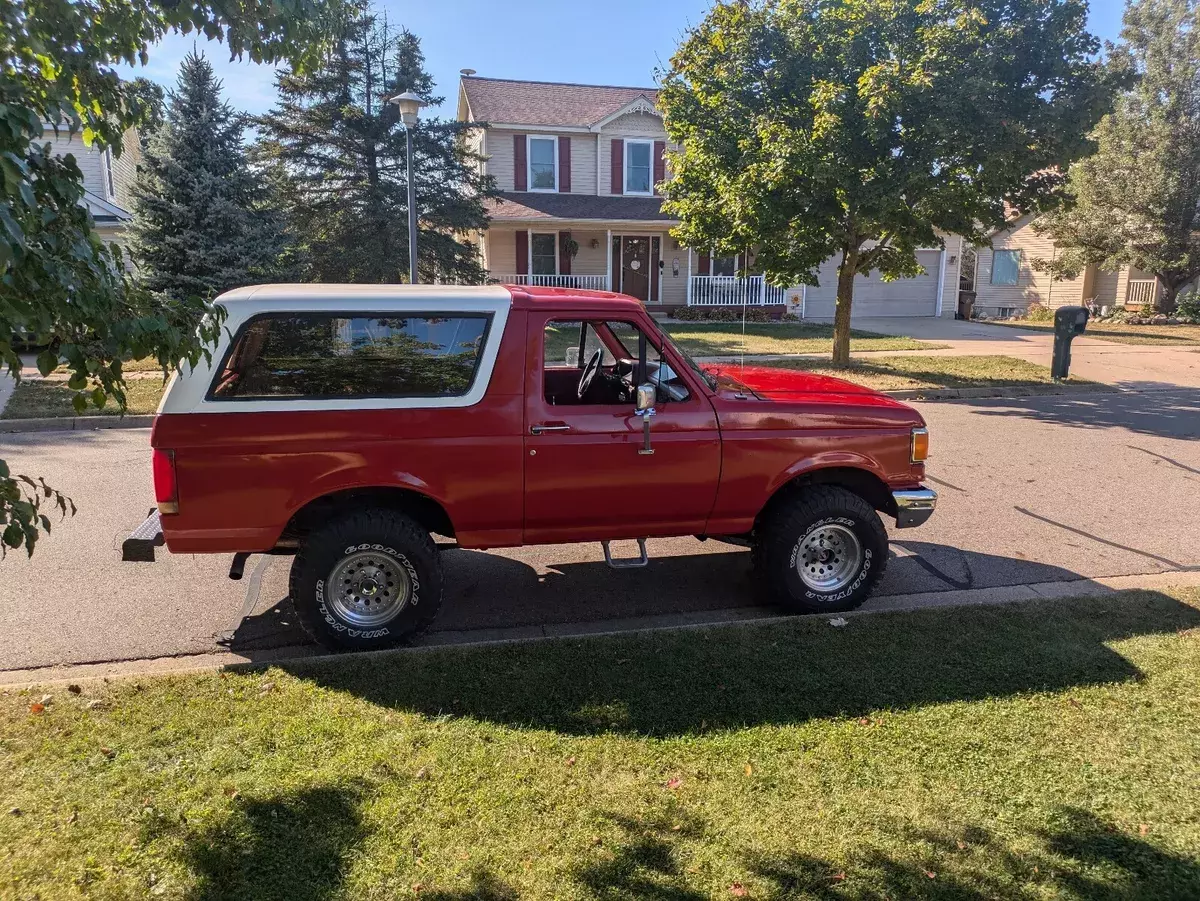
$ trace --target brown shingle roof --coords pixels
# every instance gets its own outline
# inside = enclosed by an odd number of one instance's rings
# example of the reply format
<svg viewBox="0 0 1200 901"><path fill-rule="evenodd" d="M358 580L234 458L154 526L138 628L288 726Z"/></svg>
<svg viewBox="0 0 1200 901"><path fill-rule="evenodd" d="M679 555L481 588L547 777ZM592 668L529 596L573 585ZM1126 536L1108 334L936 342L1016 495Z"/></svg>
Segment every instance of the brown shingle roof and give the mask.
<svg viewBox="0 0 1200 901"><path fill-rule="evenodd" d="M462 83L472 116L476 121L503 124L588 127L640 97L644 97L652 104L656 102L657 90L650 88L602 86L480 78L476 76L463 76Z"/></svg>
<svg viewBox="0 0 1200 901"><path fill-rule="evenodd" d="M520 192L505 192L497 200L490 202L488 211L493 221L512 220L560 219L569 220L600 220L675 222L673 218L661 212L661 198L606 195L598 196L562 193Z"/></svg>

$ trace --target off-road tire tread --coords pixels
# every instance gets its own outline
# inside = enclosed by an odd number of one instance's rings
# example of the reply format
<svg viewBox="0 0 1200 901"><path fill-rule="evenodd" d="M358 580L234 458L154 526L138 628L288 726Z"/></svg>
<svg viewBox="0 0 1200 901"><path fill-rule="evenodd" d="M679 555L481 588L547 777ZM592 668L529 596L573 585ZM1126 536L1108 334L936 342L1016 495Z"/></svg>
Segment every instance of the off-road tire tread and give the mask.
<svg viewBox="0 0 1200 901"><path fill-rule="evenodd" d="M888 559L888 540L886 530L873 506L854 492L835 486L814 486L797 490L789 499L779 502L765 517L756 533L752 549L752 564L762 589L771 600L794 612L804 613L823 612L844 612L861 606L871 594L885 572ZM779 575L790 568L788 562L798 534L803 524L839 513L848 513L874 533L876 552L873 556L874 575L867 590L858 597L834 604L812 606L796 600L780 581Z"/></svg>
<svg viewBox="0 0 1200 901"><path fill-rule="evenodd" d="M360 542L362 533L394 535L388 541L414 557L420 555L426 557L425 563L437 573L437 590L422 597L419 617L414 625L404 633L397 643L409 642L427 629L436 618L441 606L443 593L440 556L430 533L408 516L398 511L376 508L346 514L311 532L301 543L289 572L289 596L298 619L306 634L319 644L329 647L315 604L298 602L298 583L304 571L324 546L344 547L347 542Z"/></svg>

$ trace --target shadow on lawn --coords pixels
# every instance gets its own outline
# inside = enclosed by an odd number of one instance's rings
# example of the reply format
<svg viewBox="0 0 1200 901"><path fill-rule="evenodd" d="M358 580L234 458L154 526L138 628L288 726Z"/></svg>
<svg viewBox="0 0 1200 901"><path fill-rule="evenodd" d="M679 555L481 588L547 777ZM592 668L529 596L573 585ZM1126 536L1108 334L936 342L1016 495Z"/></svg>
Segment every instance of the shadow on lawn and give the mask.
<svg viewBox="0 0 1200 901"><path fill-rule="evenodd" d="M838 864L798 851L781 856L749 855L743 882L729 887L730 895L773 901L802 898L817 901L873 901L877 899L921 899L931 901L984 901L997 898L1039 899L1048 895L1078 901L1195 899L1200 891L1200 865L1193 859L1165 850L1084 810L1065 806L1053 814L1054 827L1003 840L978 826L944 827L936 832L916 830L902 821L881 825L892 847L906 849L899 854L870 846L870 831ZM698 901L711 896L696 886L705 880L691 876L700 868L687 866L693 852L712 845L713 837L702 824L674 813L638 820L617 816L610 818L624 833L605 860L577 868L573 878L598 901L645 897L662 901Z"/></svg>
<svg viewBox="0 0 1200 901"><path fill-rule="evenodd" d="M363 793L356 788L319 787L273 797L239 799L231 816L217 825L187 837L183 857L198 879L189 901L233 901L237 899L279 899L283 901L320 901L338 894L349 865L348 854L366 835L358 812Z"/></svg>
<svg viewBox="0 0 1200 901"><path fill-rule="evenodd" d="M1141 672L1104 643L1136 635L1178 630L1200 625L1200 611L1158 592L1137 592L1096 598L1037 602L953 611L924 611L855 618L847 628L833 630L820 617L773 625L635 634L629 636L391 654L332 661L295 661L285 666L297 675L385 706L437 716L454 715L575 734L620 733L667 736L767 723L788 724L816 717L859 716L872 711L1138 679Z"/></svg>

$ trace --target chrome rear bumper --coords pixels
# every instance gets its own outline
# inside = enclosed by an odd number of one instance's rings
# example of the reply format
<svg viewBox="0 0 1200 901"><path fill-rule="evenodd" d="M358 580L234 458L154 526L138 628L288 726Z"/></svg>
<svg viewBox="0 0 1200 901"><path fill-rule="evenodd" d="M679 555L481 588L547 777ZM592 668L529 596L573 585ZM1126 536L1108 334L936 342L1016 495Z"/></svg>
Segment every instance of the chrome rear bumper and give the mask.
<svg viewBox="0 0 1200 901"><path fill-rule="evenodd" d="M896 506L896 522L897 528L907 528L919 526L928 520L933 513L936 506L937 496L936 492L927 488L903 490L891 492Z"/></svg>

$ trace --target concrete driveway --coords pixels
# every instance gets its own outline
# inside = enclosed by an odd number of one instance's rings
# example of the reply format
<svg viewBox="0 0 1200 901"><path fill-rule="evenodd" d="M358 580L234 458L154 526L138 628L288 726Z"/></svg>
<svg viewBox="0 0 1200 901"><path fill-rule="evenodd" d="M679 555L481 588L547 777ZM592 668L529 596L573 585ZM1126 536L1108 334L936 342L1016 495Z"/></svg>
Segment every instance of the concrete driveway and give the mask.
<svg viewBox="0 0 1200 901"><path fill-rule="evenodd" d="M1173 391L918 404L932 431L931 483L941 492L940 510L924 528L893 533L893 555L878 594L864 609L885 609L897 596L1178 570L1200 565L1200 506L1189 501L1200 493L1200 393ZM147 430L0 434L0 454L18 470L38 474L74 497L80 514L56 525L30 561L12 552L0 567L0 670L60 664L133 659L233 649L248 656L304 643L285 598L289 557L253 557L244 582L227 580L228 557L160 555L156 564L120 563L118 545L152 505ZM721 610L757 604L744 549L686 538L650 542L652 565L644 571L612 572L604 566L598 545L567 545L496 552L446 550L447 594L437 630L528 626L534 633L557 624L593 620L599 627L614 618Z"/></svg>
<svg viewBox="0 0 1200 901"><path fill-rule="evenodd" d="M1179 386L1200 388L1200 347L1190 346L1165 347L1121 344L1089 337L1085 334L1072 342L1071 373L1079 377L1127 389L1148 390ZM1044 331L950 319L949 318L864 318L854 320L854 328L885 334L906 335L918 339L950 345L946 350L917 352L922 355L1007 355L1049 367L1052 357L1053 337Z"/></svg>

